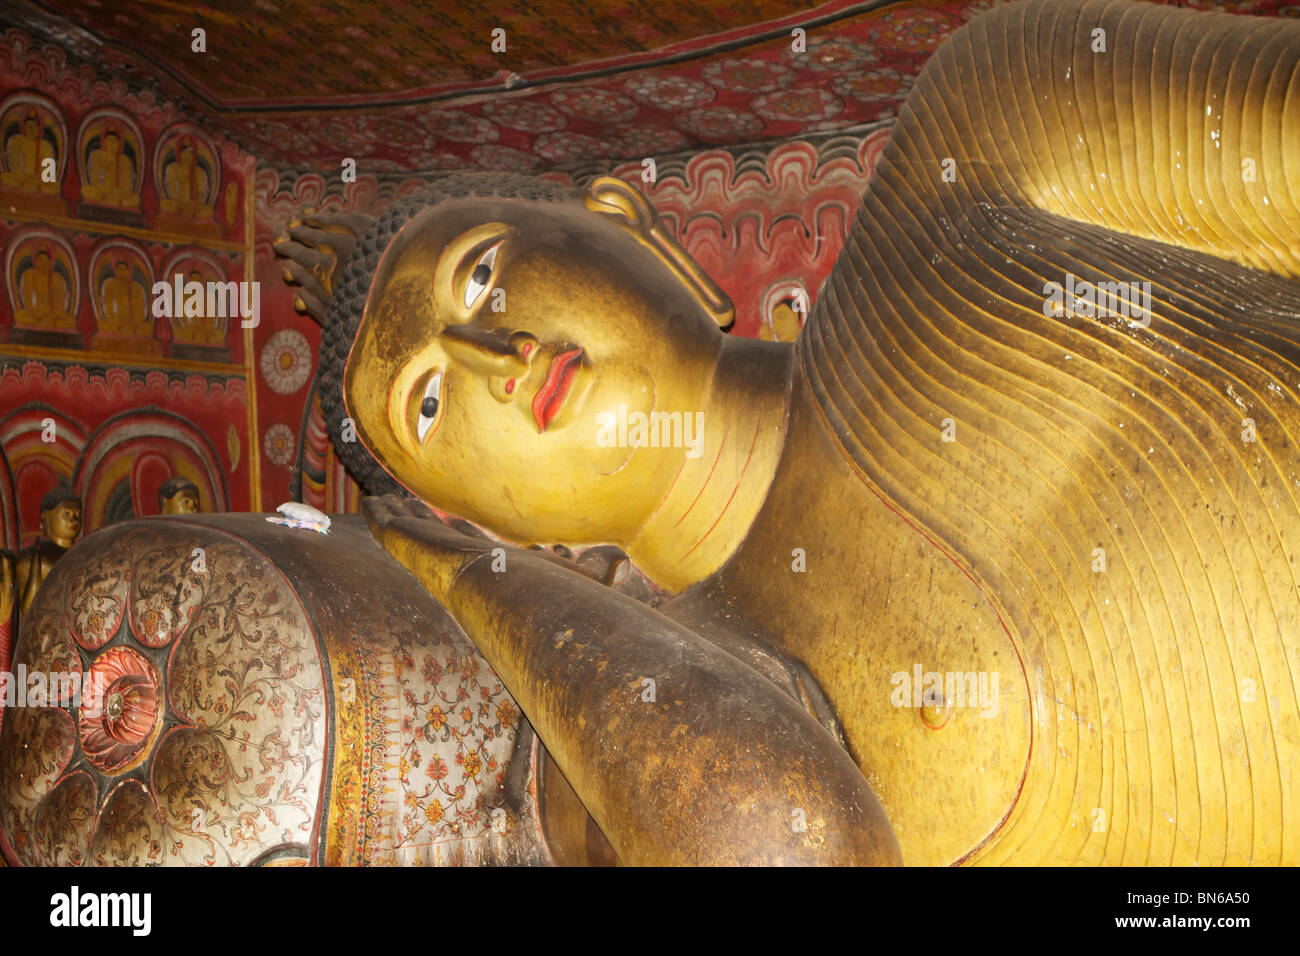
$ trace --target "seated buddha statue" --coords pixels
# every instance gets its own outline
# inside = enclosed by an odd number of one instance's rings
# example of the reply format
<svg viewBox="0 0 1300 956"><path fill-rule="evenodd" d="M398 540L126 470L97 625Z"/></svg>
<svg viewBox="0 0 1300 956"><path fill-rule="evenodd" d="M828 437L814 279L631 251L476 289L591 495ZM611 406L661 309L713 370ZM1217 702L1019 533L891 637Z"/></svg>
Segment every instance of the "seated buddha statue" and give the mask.
<svg viewBox="0 0 1300 956"><path fill-rule="evenodd" d="M105 129L100 145L90 153L87 163L87 177L83 192L85 198L96 203L123 208L139 208L140 197L135 188L135 167L131 157L122 152L121 139L115 127L110 123Z"/></svg>
<svg viewBox="0 0 1300 956"><path fill-rule="evenodd" d="M43 137L44 127L34 106L25 114L19 131L11 135L4 144L6 161L6 168L0 175L0 185L25 192L56 194L61 190L58 181L45 181L42 175L42 166L46 160L56 160L53 145Z"/></svg>
<svg viewBox="0 0 1300 956"><path fill-rule="evenodd" d="M624 862L748 862L1210 864L1300 862L1300 797L1286 770L1300 758L1300 663L1286 644L1300 620L1300 445L1300 250L1291 240L1300 209L1287 183L1300 132L1280 93L1300 75L1300 25L1104 0L1039 1L998 8L954 35L929 61L901 113L836 265L795 344L728 339L715 298L630 186L598 179L585 194L518 177L451 176L385 212L345 262L333 301L306 267L294 271L308 302L329 302L322 352L322 401L341 456L370 489L401 484L420 500L369 499L365 509L376 537L452 613L511 691L584 805ZM523 545L616 543L670 596L652 611L538 553L457 534L427 504ZM621 408L629 414L700 414L702 454L669 442L597 442L602 418ZM286 248L310 263L308 231ZM1107 55L1091 53L1098 29L1108 38Z"/></svg>
<svg viewBox="0 0 1300 956"><path fill-rule="evenodd" d="M100 291L102 314L98 332L122 336L152 336L154 331L153 321L149 317L148 308L144 286L133 277L130 264L124 260L114 262L113 274L102 283Z"/></svg>
<svg viewBox="0 0 1300 956"><path fill-rule="evenodd" d="M19 305L15 315L16 325L42 329L69 330L76 328L76 318L67 310L70 299L68 285L64 278L53 269L53 259L49 250L42 247L35 255L32 268L25 270L19 279L18 290Z"/></svg>
<svg viewBox="0 0 1300 956"><path fill-rule="evenodd" d="M176 157L164 170L163 181L163 195L160 201L161 212L187 220L206 221L212 219L213 205L206 201L209 188L208 176L198 163L193 143L185 136L179 142Z"/></svg>

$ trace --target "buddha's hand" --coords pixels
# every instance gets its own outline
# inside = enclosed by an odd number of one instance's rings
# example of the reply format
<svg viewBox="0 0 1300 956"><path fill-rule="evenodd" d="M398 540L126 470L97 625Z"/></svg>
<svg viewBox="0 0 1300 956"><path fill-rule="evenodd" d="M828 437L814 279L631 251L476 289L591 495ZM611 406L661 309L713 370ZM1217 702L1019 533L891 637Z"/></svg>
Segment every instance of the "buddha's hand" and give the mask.
<svg viewBox="0 0 1300 956"><path fill-rule="evenodd" d="M394 495L363 498L362 510L377 541L420 580L433 595L445 604L450 586L460 571L474 559L489 554L499 567L516 560L542 561L559 566L597 581L645 603L653 603L656 597L635 573L625 553L611 545L588 549L577 561L549 550L519 548L488 538L467 522L457 521L454 526L443 520L429 507L417 499Z"/></svg>
<svg viewBox="0 0 1300 956"><path fill-rule="evenodd" d="M429 507L417 499L387 495L362 499L361 509L376 540L420 581L435 598L445 603L452 585L462 569L475 560L505 546L488 538L468 535L449 526Z"/></svg>
<svg viewBox="0 0 1300 956"><path fill-rule="evenodd" d="M355 249L358 241L374 221L374 217L359 214L326 213L307 207L300 219L291 220L286 233L274 241L275 252L288 260L283 273L286 282L300 286L294 301L297 310L310 316L323 325L326 319L328 304L340 272Z"/></svg>

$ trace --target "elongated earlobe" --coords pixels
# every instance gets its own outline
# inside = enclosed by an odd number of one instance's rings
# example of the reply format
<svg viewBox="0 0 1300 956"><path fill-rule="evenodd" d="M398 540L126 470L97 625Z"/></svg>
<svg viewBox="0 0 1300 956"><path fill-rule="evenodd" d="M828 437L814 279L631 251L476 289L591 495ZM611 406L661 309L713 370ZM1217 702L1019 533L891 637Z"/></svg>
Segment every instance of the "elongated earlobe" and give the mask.
<svg viewBox="0 0 1300 956"><path fill-rule="evenodd" d="M590 184L585 202L587 209L620 218L634 235L658 254L678 275L723 331L728 331L734 323L735 309L728 297L708 276L695 260L671 236L642 194L623 180L612 177L599 177Z"/></svg>

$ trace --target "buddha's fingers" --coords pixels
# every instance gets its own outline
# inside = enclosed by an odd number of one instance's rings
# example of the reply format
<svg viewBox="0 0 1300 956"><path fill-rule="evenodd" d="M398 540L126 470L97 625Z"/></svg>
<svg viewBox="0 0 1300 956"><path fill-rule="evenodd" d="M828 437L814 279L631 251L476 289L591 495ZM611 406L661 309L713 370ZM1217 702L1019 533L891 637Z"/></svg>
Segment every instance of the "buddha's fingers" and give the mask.
<svg viewBox="0 0 1300 956"><path fill-rule="evenodd" d="M277 254L298 262L322 276L328 284L340 261L340 253L325 233L314 233L320 239L313 241L311 231L300 229L290 229L288 238L284 237L277 239L274 245ZM350 249L342 254L343 259L350 253Z"/></svg>
<svg viewBox="0 0 1300 956"><path fill-rule="evenodd" d="M287 230L288 236L293 240L305 246L316 248L331 248L341 242L345 243L349 241L350 233L332 233L301 222L290 223ZM355 245L355 238L350 241Z"/></svg>
<svg viewBox="0 0 1300 956"><path fill-rule="evenodd" d="M329 292L323 288L321 283L316 276L297 262L290 261L285 264L283 271L283 277L287 283L294 284L301 286L301 292L310 297L314 302L309 301L304 296L304 302L308 302L309 312L320 321L324 318L309 307L313 305L327 311L327 304L330 297Z"/></svg>
<svg viewBox="0 0 1300 956"><path fill-rule="evenodd" d="M335 278L342 264L351 256L357 245L356 237L344 232L332 233L304 226L291 226L288 231L288 241L282 238L276 242L276 252L297 260L312 268L321 279L328 292L332 292Z"/></svg>
<svg viewBox="0 0 1300 956"><path fill-rule="evenodd" d="M306 291L300 291L294 296L293 305L297 312L308 315L323 325L328 313L328 305Z"/></svg>
<svg viewBox="0 0 1300 956"><path fill-rule="evenodd" d="M484 554L491 554L493 549L506 550L487 537L473 537L459 532L444 522L429 508L417 499L387 495L362 499L362 511L373 534L383 547L418 579L434 597L444 602L453 580L463 567Z"/></svg>
<svg viewBox="0 0 1300 956"><path fill-rule="evenodd" d="M281 239L275 245L276 254L287 260L285 274L286 281L309 285L309 289L315 294L328 298L332 291L332 278L337 269L338 261L336 254L331 250L322 251L302 245L292 240ZM294 265L301 272L293 272Z"/></svg>
<svg viewBox="0 0 1300 956"><path fill-rule="evenodd" d="M803 707L757 671L654 610L531 551L511 551L462 559L454 575L442 575L443 601L514 696L579 797L626 864L891 864L900 862L896 838L868 782L847 753ZM389 526L410 535L410 518L396 518ZM397 545L404 550L416 544L413 535Z"/></svg>
<svg viewBox="0 0 1300 956"><path fill-rule="evenodd" d="M349 235L355 239L364 235L375 221L376 217L363 214L349 213L329 213L312 210L304 210L302 222L330 233L335 237Z"/></svg>

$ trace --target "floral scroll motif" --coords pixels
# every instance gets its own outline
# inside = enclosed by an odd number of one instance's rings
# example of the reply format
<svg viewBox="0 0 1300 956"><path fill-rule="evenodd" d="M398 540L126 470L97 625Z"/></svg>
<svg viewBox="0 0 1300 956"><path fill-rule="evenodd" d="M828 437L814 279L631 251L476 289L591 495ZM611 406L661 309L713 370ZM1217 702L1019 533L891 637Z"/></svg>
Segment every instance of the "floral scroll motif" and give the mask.
<svg viewBox="0 0 1300 956"><path fill-rule="evenodd" d="M237 539L184 524L150 520L149 527L89 538L49 576L25 622L15 659L30 669L86 671L80 703L8 710L0 732L0 753L7 764L0 796L0 822L17 858L28 865L244 864L279 846L309 847L319 808L325 741L323 672L310 623L283 575ZM204 571L196 571L190 556L197 546L205 551Z"/></svg>

